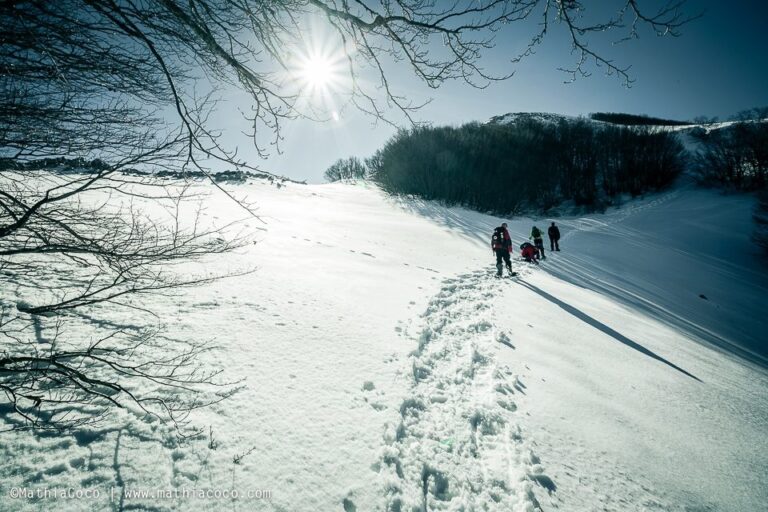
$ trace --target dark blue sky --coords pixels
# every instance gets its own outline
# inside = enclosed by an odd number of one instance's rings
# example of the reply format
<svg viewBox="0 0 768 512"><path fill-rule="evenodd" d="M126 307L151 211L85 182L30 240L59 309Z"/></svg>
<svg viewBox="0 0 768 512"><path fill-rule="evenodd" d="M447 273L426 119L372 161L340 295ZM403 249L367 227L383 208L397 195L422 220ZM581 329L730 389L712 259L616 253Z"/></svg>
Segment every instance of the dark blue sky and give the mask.
<svg viewBox="0 0 768 512"><path fill-rule="evenodd" d="M768 106L768 1L754 1L688 0L687 13L704 12L704 16L684 26L680 37L659 37L647 30L641 31L639 39L616 45L595 46L618 63L632 66L631 73L636 83L626 89L618 78L606 76L600 69L591 68L592 76L565 85L568 76L556 68L570 66L574 61L567 38L561 27L555 27L535 54L513 68L508 61L519 49L518 43L530 26L512 27L497 38L495 48L484 61L485 67L500 72L516 70L514 77L479 91L461 83L449 83L437 90L432 90L414 80L405 65L390 71L390 80L400 92L417 101L432 97L434 101L419 112L418 119L440 124L460 124L474 120L485 121L494 115L519 111L541 111L577 115L600 111L628 112L683 120L702 115L725 118L741 110L757 106ZM394 133L394 129L382 123L373 126L371 118L347 108L337 122L319 123L298 120L285 124L283 154L260 163L265 169L297 179L320 182L325 168L339 158L354 155L362 157L370 155ZM248 155L247 140L242 140L241 155ZM592 0L589 5L612 3Z"/></svg>

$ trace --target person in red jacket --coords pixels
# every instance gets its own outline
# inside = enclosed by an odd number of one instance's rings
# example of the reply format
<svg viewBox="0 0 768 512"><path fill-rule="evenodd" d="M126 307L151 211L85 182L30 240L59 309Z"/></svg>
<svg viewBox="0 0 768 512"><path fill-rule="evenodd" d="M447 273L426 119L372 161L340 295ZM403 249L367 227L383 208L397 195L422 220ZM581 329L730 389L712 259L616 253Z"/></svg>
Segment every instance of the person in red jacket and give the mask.
<svg viewBox="0 0 768 512"><path fill-rule="evenodd" d="M539 256L539 250L532 244L528 242L524 242L520 247L521 251L521 255L526 262L538 264Z"/></svg>
<svg viewBox="0 0 768 512"><path fill-rule="evenodd" d="M511 264L510 254L512 250L511 238L508 231L506 222L499 227L495 228L491 241L491 245L493 252L496 257L497 276L501 277L503 268L502 261L504 262L510 275L513 275Z"/></svg>

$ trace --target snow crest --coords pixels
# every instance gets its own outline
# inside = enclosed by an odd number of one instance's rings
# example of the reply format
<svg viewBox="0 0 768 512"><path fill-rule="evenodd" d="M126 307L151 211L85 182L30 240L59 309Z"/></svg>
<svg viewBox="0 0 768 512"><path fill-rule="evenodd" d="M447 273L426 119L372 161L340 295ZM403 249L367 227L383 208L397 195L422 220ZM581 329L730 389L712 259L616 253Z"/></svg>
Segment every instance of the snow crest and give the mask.
<svg viewBox="0 0 768 512"><path fill-rule="evenodd" d="M525 395L525 385L510 367L497 363L497 351L515 349L508 334L495 329L493 301L499 294L497 288L507 287L508 280L491 278L484 270L443 281L441 290L431 301L423 315L424 327L418 339L418 348L410 355L412 388L400 406L399 423L386 425L379 465L385 491L387 511L444 510L532 511L540 508L533 490L537 485L553 493L556 485L545 474L515 421L516 399Z"/></svg>

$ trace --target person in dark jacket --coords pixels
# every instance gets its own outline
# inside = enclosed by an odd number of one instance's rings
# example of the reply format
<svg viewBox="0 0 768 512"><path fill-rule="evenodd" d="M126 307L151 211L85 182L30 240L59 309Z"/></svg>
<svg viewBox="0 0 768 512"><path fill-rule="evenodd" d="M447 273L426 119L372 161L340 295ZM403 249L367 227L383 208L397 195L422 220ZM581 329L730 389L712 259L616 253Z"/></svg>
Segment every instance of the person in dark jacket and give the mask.
<svg viewBox="0 0 768 512"><path fill-rule="evenodd" d="M543 235L541 231L538 227L534 225L531 232L531 236L529 238L533 240L534 246L538 249L541 259L546 259L543 240Z"/></svg>
<svg viewBox="0 0 768 512"><path fill-rule="evenodd" d="M492 236L491 245L493 251L496 257L497 276L501 277L503 268L502 261L504 262L509 273L513 274L511 263L510 254L512 247L511 238L507 229L507 224L503 223L500 227L496 227Z"/></svg>
<svg viewBox="0 0 768 512"><path fill-rule="evenodd" d="M551 251L560 251L559 245L560 233L559 228L556 226L554 220L548 230L548 236L550 241Z"/></svg>

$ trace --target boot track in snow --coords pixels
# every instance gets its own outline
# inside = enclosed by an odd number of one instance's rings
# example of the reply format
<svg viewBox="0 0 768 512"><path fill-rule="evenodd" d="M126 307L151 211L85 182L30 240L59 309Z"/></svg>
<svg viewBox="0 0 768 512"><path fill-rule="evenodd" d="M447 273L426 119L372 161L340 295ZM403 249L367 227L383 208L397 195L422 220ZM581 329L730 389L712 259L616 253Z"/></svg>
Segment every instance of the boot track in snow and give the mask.
<svg viewBox="0 0 768 512"><path fill-rule="evenodd" d="M441 290L430 302L422 318L424 326L418 340L418 348L411 354L410 391L400 406L399 422L387 425L379 464L386 501L386 510L406 512L436 510L533 511L540 508L533 491L535 483L553 493L555 485L543 472L538 459L531 451L515 419L516 401L525 394L525 386L510 368L497 362L497 351L513 348L508 334L495 328L493 306L499 281L483 270L443 281Z"/></svg>

